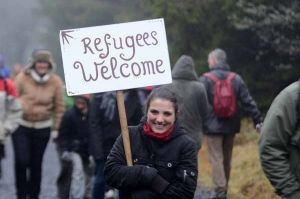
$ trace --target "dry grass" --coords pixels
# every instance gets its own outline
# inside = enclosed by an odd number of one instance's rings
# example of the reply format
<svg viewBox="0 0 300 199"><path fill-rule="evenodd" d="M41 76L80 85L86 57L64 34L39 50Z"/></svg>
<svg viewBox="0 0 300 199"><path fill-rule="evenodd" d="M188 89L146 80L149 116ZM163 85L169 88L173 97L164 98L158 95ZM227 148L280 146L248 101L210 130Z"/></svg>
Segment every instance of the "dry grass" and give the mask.
<svg viewBox="0 0 300 199"><path fill-rule="evenodd" d="M234 198L245 199L276 199L280 198L275 195L274 190L268 181L265 177L261 168L258 155L258 148L257 144L259 136L255 131L252 124L248 121L242 121L242 129L241 133L237 135L235 139L235 143L233 151L232 166L231 176L229 184L229 196ZM199 177L198 179L199 183L207 187L212 187L211 172L211 167L209 162L208 153L206 141L204 137L204 142L202 148L199 153Z"/></svg>

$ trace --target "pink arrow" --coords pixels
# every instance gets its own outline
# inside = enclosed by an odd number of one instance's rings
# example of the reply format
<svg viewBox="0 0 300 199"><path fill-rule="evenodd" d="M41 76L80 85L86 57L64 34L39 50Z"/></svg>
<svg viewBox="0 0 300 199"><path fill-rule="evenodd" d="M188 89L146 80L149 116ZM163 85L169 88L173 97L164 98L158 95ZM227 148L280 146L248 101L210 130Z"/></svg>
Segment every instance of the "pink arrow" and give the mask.
<svg viewBox="0 0 300 199"><path fill-rule="evenodd" d="M69 45L68 37L72 38L74 38L66 33L73 32L75 31L73 30L71 31L61 31L62 41L63 39L63 45L65 40L66 40Z"/></svg>

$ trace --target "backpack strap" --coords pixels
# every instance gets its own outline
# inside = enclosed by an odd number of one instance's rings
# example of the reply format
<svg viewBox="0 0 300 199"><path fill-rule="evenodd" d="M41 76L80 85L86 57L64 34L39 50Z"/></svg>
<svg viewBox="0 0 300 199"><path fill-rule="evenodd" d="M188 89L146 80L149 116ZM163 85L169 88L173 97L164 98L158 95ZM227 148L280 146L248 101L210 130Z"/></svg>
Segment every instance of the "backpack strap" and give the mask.
<svg viewBox="0 0 300 199"><path fill-rule="evenodd" d="M231 83L232 79L234 78L236 74L232 72L231 71L227 77L226 76L226 81L227 83Z"/></svg>
<svg viewBox="0 0 300 199"><path fill-rule="evenodd" d="M296 108L297 117L296 128L299 126L300 122L300 78L298 82L299 88L299 93L298 100Z"/></svg>
<svg viewBox="0 0 300 199"><path fill-rule="evenodd" d="M205 73L204 76L208 77L210 79L215 83L219 81L218 78L211 73Z"/></svg>

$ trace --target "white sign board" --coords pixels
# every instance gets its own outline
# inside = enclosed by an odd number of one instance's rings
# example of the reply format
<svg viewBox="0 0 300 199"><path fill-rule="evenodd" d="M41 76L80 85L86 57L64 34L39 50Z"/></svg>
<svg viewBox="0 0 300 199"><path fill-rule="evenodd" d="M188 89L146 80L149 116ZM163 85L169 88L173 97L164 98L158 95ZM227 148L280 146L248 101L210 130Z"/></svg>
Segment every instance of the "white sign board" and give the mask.
<svg viewBox="0 0 300 199"><path fill-rule="evenodd" d="M163 18L153 20L125 23L86 28L67 30L60 31L60 40L67 91L68 95L75 95L120 90L171 83L172 81L165 27Z"/></svg>

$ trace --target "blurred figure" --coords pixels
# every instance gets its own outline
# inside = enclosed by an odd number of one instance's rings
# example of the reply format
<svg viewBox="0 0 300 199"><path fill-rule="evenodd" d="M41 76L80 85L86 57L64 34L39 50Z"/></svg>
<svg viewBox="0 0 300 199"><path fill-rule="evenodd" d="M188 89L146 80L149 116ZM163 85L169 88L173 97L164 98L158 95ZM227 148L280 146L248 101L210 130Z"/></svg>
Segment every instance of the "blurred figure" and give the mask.
<svg viewBox="0 0 300 199"><path fill-rule="evenodd" d="M179 114L179 105L177 97L173 91L163 87L161 87L153 90L149 96L146 104L145 115L141 120L140 124L129 127L133 166L127 166L123 142L122 135L119 136L108 157L105 166L104 173L106 181L109 185L120 190L120 199L193 199L197 184L198 171L197 166L197 150L195 141L187 136L180 122L177 118Z"/></svg>
<svg viewBox="0 0 300 199"><path fill-rule="evenodd" d="M14 79L15 81L16 76L22 71L22 65L20 63L16 63L13 67L13 72L11 77L13 81Z"/></svg>
<svg viewBox="0 0 300 199"><path fill-rule="evenodd" d="M90 114L90 133L89 131L90 144L92 155L95 161L95 176L93 192L93 199L104 199L104 192L107 191L106 196L108 198L113 198L112 190L108 190L107 186L105 189L105 183L103 173L103 169L108 155L121 131L116 95L116 91L95 94L91 103ZM139 97L136 89L132 89L130 90L124 90L123 93L127 119L128 125L137 125L139 122L143 114L139 99Z"/></svg>
<svg viewBox="0 0 300 199"><path fill-rule="evenodd" d="M60 127L59 131L58 142L61 156L61 160L62 166L60 175L57 182L58 188L59 198L62 199L74 198L79 199L91 199L91 181L93 173L90 166L91 163L89 158L90 154L88 148L88 140L89 136L88 132L89 116L90 95L80 95L75 97L75 104L67 110L63 117Z"/></svg>
<svg viewBox="0 0 300 199"><path fill-rule="evenodd" d="M4 58L1 54L0 57L0 72L1 76L5 78L9 78L10 76L10 69L9 67L5 65Z"/></svg>
<svg viewBox="0 0 300 199"><path fill-rule="evenodd" d="M300 87L300 81L292 84L286 88L276 97L267 113L259 140L259 152L262 168L266 176L274 188L276 193L283 199L300 199L300 170L299 166L300 158Z"/></svg>
<svg viewBox="0 0 300 199"><path fill-rule="evenodd" d="M182 124L187 134L196 142L198 151L200 150L202 143L203 127L203 123L206 116L208 112L208 104L206 92L204 85L200 82L199 82L194 68L194 64L193 60L190 56L182 55L177 61L172 71L172 84L164 86L175 92L179 99L179 102L181 106L179 111L180 111L179 117Z"/></svg>
<svg viewBox="0 0 300 199"><path fill-rule="evenodd" d="M238 74L230 72L230 68L227 62L227 56L224 50L216 49L208 54L208 60L210 72L200 77L200 81L204 84L207 91L209 106L209 112L205 122L205 127L204 127L208 145L210 162L212 166L212 177L215 189L215 194L214 199L226 199L231 168L231 160L235 134L240 131L241 119L239 112L238 103L240 103L244 109L245 112L252 117L256 129L259 133L262 126L262 118L256 103L251 96L245 83L241 77Z"/></svg>
<svg viewBox="0 0 300 199"><path fill-rule="evenodd" d="M54 118L54 131L58 130L65 109L64 104L62 82L61 78L54 73L56 66L49 51L45 50L39 50L32 54L32 58L28 64L20 74L15 78L16 87L19 94L23 110L23 116L19 127L12 137L14 146L15 156L15 168L17 193L18 199L24 199L28 198L33 199L38 199L40 191L42 164L43 157L51 132L52 114ZM29 175L27 177L27 170L29 171Z"/></svg>
<svg viewBox="0 0 300 199"><path fill-rule="evenodd" d="M5 152L4 145L6 141L7 137L15 131L19 125L20 120L22 116L22 111L21 104L19 100L17 92L13 83L10 79L2 77L0 73L0 177L2 177L1 161L5 156Z"/></svg>
<svg viewBox="0 0 300 199"><path fill-rule="evenodd" d="M143 87L138 89L138 93L140 100L140 102L143 108L145 106L147 99L148 96L154 88L158 88L160 86L146 86L148 87Z"/></svg>

